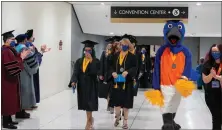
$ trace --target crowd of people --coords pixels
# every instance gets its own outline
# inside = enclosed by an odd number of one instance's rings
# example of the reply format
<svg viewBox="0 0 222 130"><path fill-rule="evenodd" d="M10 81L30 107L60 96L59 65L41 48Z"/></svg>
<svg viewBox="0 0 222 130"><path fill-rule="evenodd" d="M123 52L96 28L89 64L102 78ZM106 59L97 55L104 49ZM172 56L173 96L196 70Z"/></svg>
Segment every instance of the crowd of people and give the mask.
<svg viewBox="0 0 222 130"><path fill-rule="evenodd" d="M148 49L144 46L139 47L135 36L126 34L122 36L114 36L107 39L107 45L105 49L102 53L100 59L96 58L94 46L99 43L89 40L83 41L84 46L82 52L82 56L76 60L73 73L69 85L73 90L77 89L78 109L86 111L86 117L87 117L85 129L93 129L94 120L93 116L93 112L98 110L99 103L97 98L103 98L107 100L107 110L111 114L115 114L115 120L112 124L116 127L123 121L122 129L128 129L128 120L129 110L133 108L134 98L138 92L138 87L145 88L152 82L152 87L162 93L163 97L164 105L162 109L163 115L163 130L178 130L182 127L174 121L178 107L180 102L181 96L177 94L176 90L173 86L179 79L190 80L192 65L191 54L188 49L182 45L182 40L185 33L181 22L177 21L169 21L164 27L164 38L169 41L163 45L158 51L156 57L150 57ZM41 64L43 53L47 52L51 49L41 45L40 53L33 43L34 41L33 30L29 30L25 33L14 37L13 31L2 34L4 43L2 47L2 104L3 128L16 129L18 122L12 121L11 115L17 115L14 117L25 119L30 118L30 114L25 110L32 110L37 108L36 103L40 102L39 83L39 67ZM221 129L222 107L221 108L222 100L221 94L222 80L222 44L214 44L210 49L205 58L201 58L201 63L196 69L200 76L198 80L198 88L204 88L205 92L205 101L212 115L212 129L217 130ZM170 96L167 92L173 92Z"/></svg>
<svg viewBox="0 0 222 130"><path fill-rule="evenodd" d="M14 30L12 31L6 32L2 34L4 43L2 47L2 53L1 57L2 65L1 81L2 81L1 87L2 109L1 113L3 118L3 128L16 129L18 122L13 121L11 116L14 115L18 119L26 119L30 118L30 114L25 110L33 110L38 108L36 104L40 102L39 70L39 66L41 65L43 53L47 52L51 49L46 47L46 45L41 46L41 50L39 52L33 43L34 42L33 29L26 32L15 37L13 34Z"/></svg>
<svg viewBox="0 0 222 130"><path fill-rule="evenodd" d="M114 125L118 126L122 116L123 118L123 124L122 128L127 129L129 128L127 123L129 111L133 106L134 96L137 96L138 88L139 84L146 87L147 83L142 82L147 82L151 71L151 61L144 46L139 51L136 47L137 41L135 37L131 35L126 34L122 36L114 36L106 40L107 44L105 51L103 51L101 55L100 60L95 57L94 45L99 44L95 42L88 40L83 42L84 45L82 57L77 60L74 67L74 71L69 85L71 87L77 87L78 101L78 109L86 111L87 120L86 125L86 129L92 129L94 120L91 112L98 110L98 98L103 98L107 99L107 109L112 115L115 110L116 120Z"/></svg>

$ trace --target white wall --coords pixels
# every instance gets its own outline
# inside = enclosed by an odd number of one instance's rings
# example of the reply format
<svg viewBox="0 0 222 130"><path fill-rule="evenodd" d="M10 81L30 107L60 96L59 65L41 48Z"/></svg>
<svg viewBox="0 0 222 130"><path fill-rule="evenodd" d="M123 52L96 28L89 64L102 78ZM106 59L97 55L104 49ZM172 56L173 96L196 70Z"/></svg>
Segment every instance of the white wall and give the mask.
<svg viewBox="0 0 222 130"><path fill-rule="evenodd" d="M51 51L44 55L42 64L40 68L40 79L41 99L45 98L51 95L59 92L65 89L70 79L70 71L71 66L70 62L71 56L71 5L67 3L63 2L2 2L2 32L3 32L15 29L15 35L25 33L27 29L34 29L34 35L37 40L33 43L39 48L41 44L46 44L53 49ZM63 42L63 50L59 52L58 48L59 42L61 39Z"/></svg>

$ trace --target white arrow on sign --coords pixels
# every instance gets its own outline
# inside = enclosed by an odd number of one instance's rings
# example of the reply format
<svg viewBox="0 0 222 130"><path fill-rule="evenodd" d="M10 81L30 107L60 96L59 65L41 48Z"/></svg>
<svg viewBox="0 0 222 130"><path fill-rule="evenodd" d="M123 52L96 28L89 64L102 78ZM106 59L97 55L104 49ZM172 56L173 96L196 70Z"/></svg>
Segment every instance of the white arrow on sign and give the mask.
<svg viewBox="0 0 222 130"><path fill-rule="evenodd" d="M184 12L180 12L183 14L185 14L185 11L182 11Z"/></svg>
<svg viewBox="0 0 222 130"><path fill-rule="evenodd" d="M114 14L117 14L117 11L115 10Z"/></svg>

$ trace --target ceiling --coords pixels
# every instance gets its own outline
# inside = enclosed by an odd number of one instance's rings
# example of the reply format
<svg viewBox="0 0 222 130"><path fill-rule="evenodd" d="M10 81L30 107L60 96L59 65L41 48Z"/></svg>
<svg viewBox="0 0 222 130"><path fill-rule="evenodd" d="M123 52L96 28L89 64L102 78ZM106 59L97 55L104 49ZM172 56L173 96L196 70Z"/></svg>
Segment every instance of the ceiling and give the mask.
<svg viewBox="0 0 222 130"><path fill-rule="evenodd" d="M186 36L195 37L221 37L221 2L201 2L199 6L197 6L197 2L68 2L72 4L75 10L81 26L84 33L99 35L109 36L114 35L121 35L125 33L131 34L137 36L162 36L162 30L164 23L110 23L110 10L111 6L160 6L164 7L168 6L173 7L175 6L180 7L189 7L189 15L188 22L189 23L185 24L186 28Z"/></svg>

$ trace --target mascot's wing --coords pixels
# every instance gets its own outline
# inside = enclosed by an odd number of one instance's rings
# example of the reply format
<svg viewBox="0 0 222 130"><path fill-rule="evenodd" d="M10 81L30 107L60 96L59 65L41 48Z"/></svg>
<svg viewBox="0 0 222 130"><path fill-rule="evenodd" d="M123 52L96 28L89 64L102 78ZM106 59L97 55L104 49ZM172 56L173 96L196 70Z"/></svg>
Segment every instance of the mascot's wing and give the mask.
<svg viewBox="0 0 222 130"><path fill-rule="evenodd" d="M163 53L166 48L166 45L162 45L164 46L161 46L158 50L156 54L154 66L154 70L152 80L152 84L153 88L159 90L160 88L160 62L161 64L160 60L161 62L161 57Z"/></svg>
<svg viewBox="0 0 222 130"><path fill-rule="evenodd" d="M189 80L179 79L175 84L175 86L177 90L181 95L181 96L186 97L187 97L191 95L193 91L196 87L193 81L191 81L192 79L191 75L192 73L192 57L191 53L188 49L184 47L183 52L186 57L185 61L185 65L184 70L182 76L184 76Z"/></svg>

